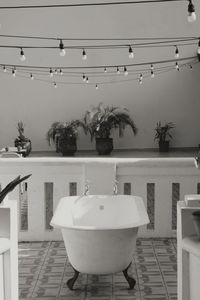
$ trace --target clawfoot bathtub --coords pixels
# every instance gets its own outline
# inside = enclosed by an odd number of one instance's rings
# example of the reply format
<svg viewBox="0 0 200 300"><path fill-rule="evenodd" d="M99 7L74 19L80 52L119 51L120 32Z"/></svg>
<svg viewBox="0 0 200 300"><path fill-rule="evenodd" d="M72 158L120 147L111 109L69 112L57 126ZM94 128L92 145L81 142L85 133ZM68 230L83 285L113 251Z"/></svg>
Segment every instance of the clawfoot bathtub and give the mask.
<svg viewBox="0 0 200 300"><path fill-rule="evenodd" d="M51 221L51 225L61 229L68 257L71 264L74 270L74 277L68 280L67 284L70 289L73 289L73 286L80 272L90 274L109 274L122 271L129 285L130 289L134 288L135 280L128 275L128 269L132 261L135 249L137 233L140 226L147 224L149 220L142 198L136 196L120 195L85 195L83 196L77 196L65 197L61 199L56 209L53 217Z"/></svg>

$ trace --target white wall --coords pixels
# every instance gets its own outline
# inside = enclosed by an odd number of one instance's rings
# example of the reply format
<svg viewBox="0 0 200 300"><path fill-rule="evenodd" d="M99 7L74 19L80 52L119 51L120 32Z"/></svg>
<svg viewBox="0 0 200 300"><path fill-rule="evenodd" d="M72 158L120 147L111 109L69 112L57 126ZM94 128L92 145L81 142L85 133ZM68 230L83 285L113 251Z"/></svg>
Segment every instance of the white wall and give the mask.
<svg viewBox="0 0 200 300"><path fill-rule="evenodd" d="M0 72L1 105L0 114L0 147L7 145L12 145L17 133L16 124L21 119L25 124L25 133L32 141L34 150L46 150L50 149L45 139L45 135L52 121L66 121L76 118L80 118L88 108L101 102L111 105L124 106L128 108L139 129L138 134L135 138L128 129L125 135L121 140L115 133L115 148L148 148L157 147L154 141L154 129L157 121L173 121L177 127L173 130L174 139L171 146L178 147L195 147L200 141L199 127L200 123L199 113L200 109L200 87L199 83L200 65L196 64L192 71L185 69L179 72L175 70L158 76L153 79L147 78L141 86L135 81L101 86L97 92L94 86L70 85L61 85L55 90L50 84L17 77L13 78L7 73ZM139 37L149 36L153 37L199 36L200 20L200 5L198 1L194 1L196 8L198 20L193 24L187 23L187 3L181 2L127 6L68 9L63 9L7 11L1 10L1 34L16 34L64 37ZM126 49L110 51L88 51L88 60L84 63L81 59L81 53L70 51L62 58L53 50L26 50L25 53L27 58L24 64L49 65L55 66L72 65L126 64L130 63ZM155 49L143 50L136 49L134 62L174 58L174 49ZM14 49L10 50L0 49L0 64L21 64L19 57L19 51ZM81 133L78 143L79 149L93 149L95 145L90 143L90 138ZM196 46L180 48L181 56L193 56L196 52ZM20 43L14 39L7 41L0 38L0 44L10 43L15 44ZM56 45L56 42L48 42L47 45ZM24 44L32 44L25 40ZM65 81L73 81L66 77ZM96 83L91 77L91 82Z"/></svg>

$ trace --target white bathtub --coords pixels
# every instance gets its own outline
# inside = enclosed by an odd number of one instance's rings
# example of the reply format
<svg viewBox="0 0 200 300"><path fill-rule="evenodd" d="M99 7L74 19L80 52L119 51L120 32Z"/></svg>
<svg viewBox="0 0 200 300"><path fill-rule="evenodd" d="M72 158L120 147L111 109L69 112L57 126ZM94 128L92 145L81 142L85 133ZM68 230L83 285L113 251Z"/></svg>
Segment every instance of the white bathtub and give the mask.
<svg viewBox="0 0 200 300"><path fill-rule="evenodd" d="M120 195L89 195L87 196L77 196L65 197L61 199L56 209L53 217L51 221L51 225L61 229L68 257L73 268L79 272L90 274L110 274L125 270L130 264L133 258L133 254L135 249L138 227L150 223L142 198L136 196Z"/></svg>

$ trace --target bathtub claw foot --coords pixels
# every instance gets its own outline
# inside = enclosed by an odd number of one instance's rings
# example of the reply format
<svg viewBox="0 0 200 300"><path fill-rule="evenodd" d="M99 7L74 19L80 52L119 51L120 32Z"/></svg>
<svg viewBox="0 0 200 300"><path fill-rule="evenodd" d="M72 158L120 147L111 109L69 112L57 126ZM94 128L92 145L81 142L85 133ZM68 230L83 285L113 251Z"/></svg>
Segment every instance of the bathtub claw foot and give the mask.
<svg viewBox="0 0 200 300"><path fill-rule="evenodd" d="M127 281L129 285L130 289L133 289L136 283L136 280L128 275L128 270L131 264L129 264L129 265L123 272L124 276Z"/></svg>
<svg viewBox="0 0 200 300"><path fill-rule="evenodd" d="M74 269L74 276L67 281L66 283L69 289L72 290L73 290L73 287L79 275L79 272L78 271Z"/></svg>

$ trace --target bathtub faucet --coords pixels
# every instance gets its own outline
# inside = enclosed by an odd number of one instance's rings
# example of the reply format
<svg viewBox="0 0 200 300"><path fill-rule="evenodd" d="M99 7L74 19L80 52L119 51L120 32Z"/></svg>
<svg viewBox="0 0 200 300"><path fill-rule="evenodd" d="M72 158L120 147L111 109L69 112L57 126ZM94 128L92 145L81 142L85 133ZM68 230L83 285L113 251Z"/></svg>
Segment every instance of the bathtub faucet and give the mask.
<svg viewBox="0 0 200 300"><path fill-rule="evenodd" d="M114 182L113 190L113 194L116 195L118 194L118 182L116 179Z"/></svg>
<svg viewBox="0 0 200 300"><path fill-rule="evenodd" d="M89 193L89 180L86 180L85 184L84 195L88 195Z"/></svg>
<svg viewBox="0 0 200 300"><path fill-rule="evenodd" d="M194 159L195 166L196 168L200 168L200 143L198 147L199 147L199 149L197 155Z"/></svg>

